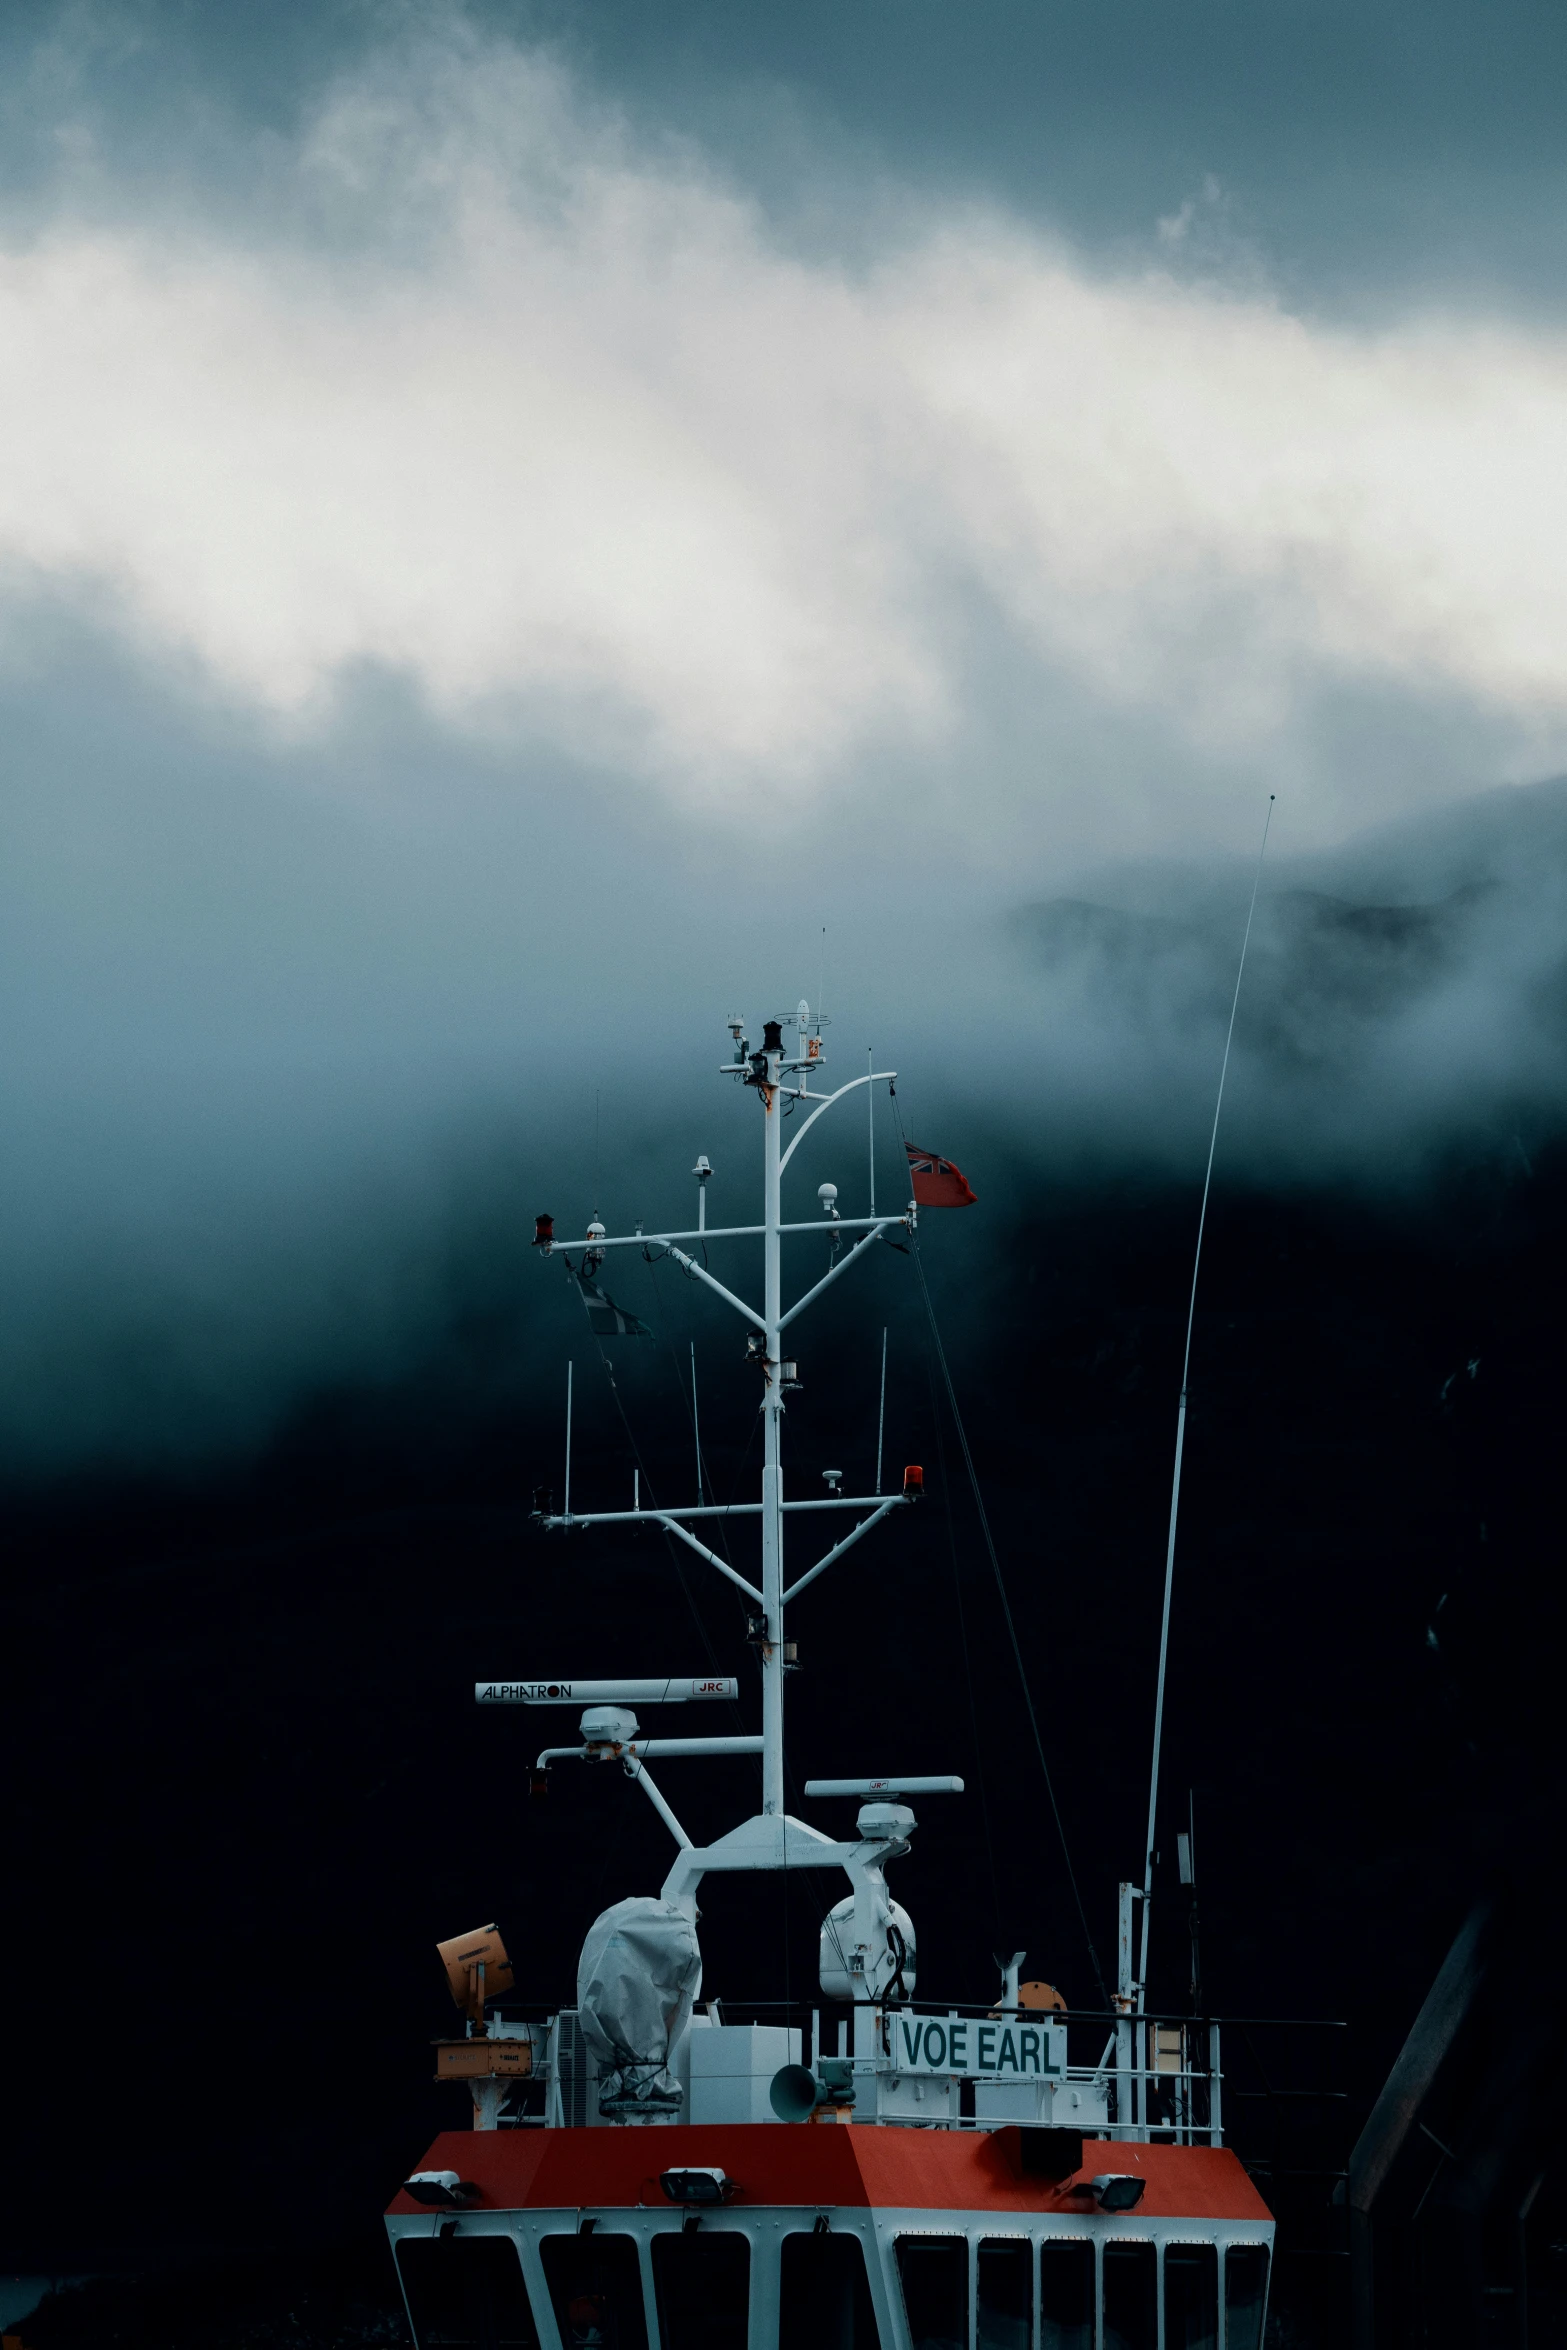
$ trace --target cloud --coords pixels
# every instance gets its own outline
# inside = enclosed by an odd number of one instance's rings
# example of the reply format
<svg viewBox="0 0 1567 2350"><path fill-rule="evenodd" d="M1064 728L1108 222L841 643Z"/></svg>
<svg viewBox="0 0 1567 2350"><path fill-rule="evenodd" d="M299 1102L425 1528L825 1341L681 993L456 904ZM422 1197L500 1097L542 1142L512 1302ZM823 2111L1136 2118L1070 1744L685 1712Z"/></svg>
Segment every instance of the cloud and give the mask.
<svg viewBox="0 0 1567 2350"><path fill-rule="evenodd" d="M1239 1004L1224 1116L1223 1172L1246 1181L1419 1191L1457 1166L1488 1166L1508 1183L1529 1172L1534 1145L1561 1132L1567 1101L1562 1046L1567 990L1567 779L1518 791L1495 791L1354 840L1324 855L1274 858L1264 872ZM1036 1094L1050 1105L1045 1158L1064 1168L1120 1162L1188 1172L1201 1160L1236 979L1251 873L1192 865L1102 870L1082 892L1015 905L1004 924L1023 994L1017 1017Z"/></svg>
<svg viewBox="0 0 1567 2350"><path fill-rule="evenodd" d="M1187 1179L1201 1157L1248 873L1230 858L1277 780L1281 797L1225 1123L1227 1175L1388 1183L1476 1144L1520 1165L1561 1118L1562 793L1495 793L1436 822L1432 801L1549 757L1565 727L1557 655L1562 353L1549 333L1422 320L1349 333L1284 311L1207 190L1136 268L1095 266L993 207L950 210L880 186L851 236L789 234L693 150L633 126L553 62L446 26L341 78L292 139L237 139L229 175L172 142L163 179L119 166L102 130L66 141L71 170L0 238L0 721L8 746L0 885L0 1081L11 1139L0 1181L0 1468L100 1459L185 1460L262 1445L311 1394L408 1376L513 1286L532 1208L586 1206L599 1100L621 1209L656 1217L697 1147L734 1162L708 1064L732 1004L754 1021L816 991L825 953L837 1063L895 1062L920 1131L992 1139L1026 1185L1134 1163ZM1311 857L1362 819L1402 809L1403 829Z"/></svg>
<svg viewBox="0 0 1567 2350"><path fill-rule="evenodd" d="M1567 337L1540 329L1429 316L1351 332L1289 314L1242 269L1240 290L1180 270L1190 227L1151 238L1149 265L1110 274L994 208L938 217L912 195L876 194L877 231L847 258L789 248L752 201L690 150L637 133L547 55L491 44L454 24L364 64L321 103L289 149L266 149L244 205L199 205L188 188L115 193L111 165L61 187L53 216L0 257L0 571L13 599L67 593L156 663L294 733L327 725L346 681L379 671L405 678L442 722L493 740L542 735L689 806L746 811L781 786L800 807L879 759L962 764L1001 645L1013 680L1162 734L1187 763L1281 762L1304 781L1302 828L1330 831L1379 787L1345 775L1313 716L1325 695L1396 695L1429 712L1460 711L1519 772L1567 753L1567 586L1554 551L1567 530Z"/></svg>
<svg viewBox="0 0 1567 2350"><path fill-rule="evenodd" d="M894 1066L909 1129L959 1156L986 1203L957 1238L985 1258L1042 1200L1131 1167L1188 1190L1199 1179L1251 870L1247 860L1107 866L1049 894L1026 868L963 893L920 834L899 871L693 841L685 827L637 828L556 771L484 773L406 711L378 737L260 756L81 658L44 705L0 684L0 723L11 751L0 879L0 1082L9 1136L0 1175L0 1479L105 1462L181 1468L260 1450L320 1396L424 1393L477 1415L503 1409L575 1332L545 1331L526 1239L539 1207L570 1231L598 1204L619 1223L683 1224L695 1150L718 1167L715 1206L744 1207L755 1168L754 1109L713 1074L731 1005L752 1023L817 993L825 954L833 1073ZM1220 1180L1419 1192L1434 1169L1477 1160L1517 1184L1563 1124L1567 786L1491 794L1312 859L1271 847L1226 1104ZM798 1175L807 1208L823 1175L858 1191L866 1129L857 1111L806 1153Z"/></svg>

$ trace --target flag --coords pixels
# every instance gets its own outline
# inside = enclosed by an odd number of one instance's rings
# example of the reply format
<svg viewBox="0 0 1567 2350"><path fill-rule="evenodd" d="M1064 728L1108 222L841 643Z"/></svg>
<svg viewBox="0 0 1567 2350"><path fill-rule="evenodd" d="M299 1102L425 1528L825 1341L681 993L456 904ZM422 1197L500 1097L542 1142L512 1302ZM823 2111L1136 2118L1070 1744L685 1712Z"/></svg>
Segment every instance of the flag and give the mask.
<svg viewBox="0 0 1567 2350"><path fill-rule="evenodd" d="M912 1178L914 1200L917 1205L927 1207L960 1207L975 1203L977 1197L962 1172L950 1161L911 1144L905 1144Z"/></svg>
<svg viewBox="0 0 1567 2350"><path fill-rule="evenodd" d="M634 1315L622 1309L586 1274L576 1272L573 1276L582 1295L592 1333L598 1337L626 1336L636 1338L651 1338L653 1334L650 1328Z"/></svg>

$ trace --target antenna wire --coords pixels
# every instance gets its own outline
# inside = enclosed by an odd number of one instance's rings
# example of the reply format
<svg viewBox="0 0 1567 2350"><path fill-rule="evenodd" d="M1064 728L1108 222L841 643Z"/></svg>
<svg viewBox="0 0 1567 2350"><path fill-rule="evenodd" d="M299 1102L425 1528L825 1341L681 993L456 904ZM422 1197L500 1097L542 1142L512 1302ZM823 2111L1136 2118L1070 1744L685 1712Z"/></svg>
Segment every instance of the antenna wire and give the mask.
<svg viewBox="0 0 1567 2350"><path fill-rule="evenodd" d="M1238 966L1221 1067L1200 1208L1185 1338L1172 1482L1157 1680L1143 1889L1137 2012L1143 2012L1146 1994L1158 1790L1173 1591L1173 1579L1196 1298L1218 1132L1237 1013L1275 797L1270 792Z"/></svg>

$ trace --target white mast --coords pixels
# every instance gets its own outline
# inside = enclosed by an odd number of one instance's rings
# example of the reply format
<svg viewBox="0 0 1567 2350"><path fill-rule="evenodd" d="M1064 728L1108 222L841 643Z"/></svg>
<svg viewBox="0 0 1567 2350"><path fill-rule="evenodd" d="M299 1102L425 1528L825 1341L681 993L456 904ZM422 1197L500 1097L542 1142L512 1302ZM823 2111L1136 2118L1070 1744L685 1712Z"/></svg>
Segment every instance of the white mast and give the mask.
<svg viewBox="0 0 1567 2350"><path fill-rule="evenodd" d="M764 1323L765 1345L763 1411L764 1461L762 1476L762 1586L765 1623L761 1648L763 1715L763 1812L770 1816L784 1811L783 1706L783 1548L781 1450L782 1378L781 1345L781 1153L782 1095L779 1083L783 1059L777 1023L767 1023L764 1034L765 1075L757 1078L764 1128ZM805 1039L803 1022L799 1045L803 1054Z"/></svg>
<svg viewBox="0 0 1567 2350"><path fill-rule="evenodd" d="M541 1513L545 1526L563 1531L602 1525L659 1524L743 1592L758 1618L762 1690L762 1735L670 1740L644 1737L629 1704L605 1703L583 1711L580 1746L546 1748L538 1767L568 1756L619 1761L641 1785L675 1839L677 1849L662 1898L694 1912L698 1884L707 1872L839 1866L854 1887L854 1918L845 1942L856 2010L855 2061L873 2062L875 2006L901 1967L883 1868L907 1849L915 1815L890 1799L903 1780L832 1783L832 1793L865 1795L853 1839L835 1839L786 1814L784 1740L785 1611L789 1603L894 1511L919 1501L922 1472L909 1468L900 1491L786 1499L781 1468L781 1422L794 1371L784 1352L788 1326L888 1231L913 1229L917 1213L912 1200L899 1214L841 1218L831 1184L818 1193L827 1221L785 1222L781 1182L801 1141L824 1112L858 1088L892 1080L895 1073L870 1071L825 1094L810 1085L822 1064L821 1023L802 1000L795 1016L797 1051L785 1054L782 1020L766 1022L760 1051L752 1051L740 1018L729 1021L735 1055L720 1071L757 1092L763 1123L763 1210L761 1223L714 1228L705 1219L706 1160L698 1160L699 1222L695 1230L609 1235L595 1216L585 1237L581 1268L596 1275L611 1249L657 1247L744 1319L762 1376L763 1464L759 1499L671 1508L643 1507L638 1489L632 1510ZM645 1757L757 1754L763 1766L763 1811L701 1848L687 1835L646 1769ZM791 1305L782 1302L782 1241L785 1235L829 1232L857 1237ZM857 1512L851 1526L791 1584L785 1584L784 1523L787 1513ZM763 1244L761 1310L678 1244L758 1240ZM760 1588L700 1538L696 1522L750 1516L760 1519ZM480 1703L570 1703L577 1683L478 1684ZM552 1218L539 1217L534 1243L548 1256L573 1245L555 1234ZM962 1780L922 1778L905 1782L923 1792L961 1792ZM806 1108L785 1148L781 1132L786 1101Z"/></svg>

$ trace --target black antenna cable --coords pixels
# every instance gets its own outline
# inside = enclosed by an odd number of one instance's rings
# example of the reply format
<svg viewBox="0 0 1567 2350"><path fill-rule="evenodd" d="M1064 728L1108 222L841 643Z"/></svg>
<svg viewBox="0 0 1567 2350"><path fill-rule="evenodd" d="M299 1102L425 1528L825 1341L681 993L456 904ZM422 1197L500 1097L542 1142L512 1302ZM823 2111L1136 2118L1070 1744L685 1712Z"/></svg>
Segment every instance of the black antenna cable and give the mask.
<svg viewBox="0 0 1567 2350"><path fill-rule="evenodd" d="M994 1539L924 1271L916 1227L910 1227L910 1250L916 1267L925 1310L999 1598L1031 1730L1088 1956L1104 2009L1112 2005L1086 1913L1048 1763L1020 1643ZM905 1153L909 1147L894 1096L894 1112Z"/></svg>

